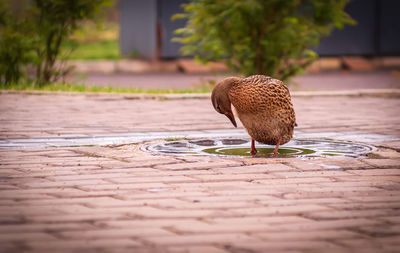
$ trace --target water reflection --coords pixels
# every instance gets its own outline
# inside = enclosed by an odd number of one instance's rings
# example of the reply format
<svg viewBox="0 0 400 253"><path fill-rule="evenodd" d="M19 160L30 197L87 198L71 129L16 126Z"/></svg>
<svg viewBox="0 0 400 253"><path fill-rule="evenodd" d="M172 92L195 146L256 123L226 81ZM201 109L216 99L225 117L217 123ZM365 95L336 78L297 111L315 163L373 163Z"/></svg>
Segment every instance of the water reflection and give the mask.
<svg viewBox="0 0 400 253"><path fill-rule="evenodd" d="M225 139L208 139L186 140L168 142L152 144L145 147L147 151L164 153L178 155L212 155L234 157L246 157L251 156L250 151L250 141L246 139ZM278 151L278 157L283 158L306 157L335 157L339 156L354 157L359 157L367 154L375 150L373 146L362 144L343 141L339 141L323 139L295 139L290 142L280 147ZM275 146L259 144L256 145L258 152L257 157L272 157Z"/></svg>

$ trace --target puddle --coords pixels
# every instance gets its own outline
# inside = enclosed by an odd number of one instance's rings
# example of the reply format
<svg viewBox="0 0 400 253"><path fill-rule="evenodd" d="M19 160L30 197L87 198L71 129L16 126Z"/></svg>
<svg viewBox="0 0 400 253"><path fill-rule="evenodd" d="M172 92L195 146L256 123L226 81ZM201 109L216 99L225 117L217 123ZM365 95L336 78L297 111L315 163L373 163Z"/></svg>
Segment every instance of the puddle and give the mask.
<svg viewBox="0 0 400 253"><path fill-rule="evenodd" d="M107 145L132 144L160 140L166 140L161 144L155 144L148 147L148 151L173 154L210 155L233 156L250 156L249 151L250 144L248 135L244 129L223 129L221 130L165 131L151 132L133 132L94 134L78 134L52 135L40 137L12 139L0 139L0 149L5 148L38 148L84 146ZM357 156L370 152L372 146L356 143L364 143L379 144L381 142L396 141L400 141L397 137L386 135L359 133L355 132L341 133L332 132L304 133L296 131L294 140L282 146L279 151L280 156L284 157L303 156L307 157L314 156ZM273 146L262 145L258 144L257 148L260 154L268 154Z"/></svg>
<svg viewBox="0 0 400 253"><path fill-rule="evenodd" d="M246 139L202 139L198 140L186 140L157 143L152 144L142 147L143 150L151 152L162 153L176 155L211 155L229 157L250 157L250 140ZM344 141L339 141L323 139L295 139L279 148L278 153L278 158L317 157L355 157L365 156L375 150L375 147L366 144L362 144ZM257 143L256 147L258 151L257 157L273 157L273 153L275 146L261 144Z"/></svg>
<svg viewBox="0 0 400 253"><path fill-rule="evenodd" d="M205 150L201 150L206 153L219 155L226 156L251 156L249 148L233 147L221 147L223 148L216 147L218 148L203 149ZM315 151L310 149L294 148L280 148L278 151L278 157L296 157L309 155L315 153ZM270 148L260 147L262 148L257 148L258 151L257 156L261 157L265 157L270 156L273 154L274 148Z"/></svg>

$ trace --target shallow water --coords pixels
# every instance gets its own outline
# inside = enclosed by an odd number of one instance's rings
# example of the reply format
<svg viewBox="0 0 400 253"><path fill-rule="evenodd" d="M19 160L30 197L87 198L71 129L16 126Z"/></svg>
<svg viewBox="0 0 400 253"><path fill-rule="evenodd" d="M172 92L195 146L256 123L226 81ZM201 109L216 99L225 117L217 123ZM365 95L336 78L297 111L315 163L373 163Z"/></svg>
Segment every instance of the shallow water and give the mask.
<svg viewBox="0 0 400 253"><path fill-rule="evenodd" d="M218 148L203 149L205 150L201 150L206 153L227 156L252 156L250 153L250 148L232 147L216 147ZM292 148L279 148L277 157L292 157L303 156L315 153L315 151L310 149ZM258 154L257 152L257 156L262 157L269 157L269 156L273 157L274 148L266 148L262 147L264 148L257 148Z"/></svg>
<svg viewBox="0 0 400 253"><path fill-rule="evenodd" d="M151 144L144 147L145 151L177 155L212 155L230 157L245 157L252 156L250 153L250 140L246 139L199 139L197 140L180 140ZM280 146L277 157L282 158L309 157L358 157L363 156L375 150L373 146L345 141L339 141L324 139L295 139L284 145ZM272 154L276 146L267 145L256 143L256 147L258 151L256 157L276 157Z"/></svg>

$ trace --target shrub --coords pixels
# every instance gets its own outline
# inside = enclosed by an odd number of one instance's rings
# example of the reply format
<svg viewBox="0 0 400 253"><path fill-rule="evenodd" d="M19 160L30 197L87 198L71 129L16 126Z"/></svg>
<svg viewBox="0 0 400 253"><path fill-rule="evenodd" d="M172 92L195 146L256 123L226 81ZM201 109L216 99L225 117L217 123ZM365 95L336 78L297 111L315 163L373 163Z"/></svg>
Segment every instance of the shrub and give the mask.
<svg viewBox="0 0 400 253"><path fill-rule="evenodd" d="M33 62L34 57L32 53L32 48L33 40L31 36L27 36L30 32L30 24L24 21L25 20L20 21L8 13L6 5L2 2L0 2L0 83L3 84L18 83L25 75L24 66L30 62Z"/></svg>
<svg viewBox="0 0 400 253"><path fill-rule="evenodd" d="M37 86L42 86L50 82L56 81L69 70L62 64L56 64L56 60L60 57L62 44L79 26L82 21L94 19L102 7L112 2L108 0L32 0L30 6L24 9L24 13L22 17L14 17L5 4L5 0L0 0L0 44L0 73L6 73L0 75L0 81L3 83L18 82L24 75L23 68L30 64L35 67L35 82Z"/></svg>
<svg viewBox="0 0 400 253"><path fill-rule="evenodd" d="M38 46L36 48L38 58L36 76L38 85L42 85L57 80L60 76L64 75L66 70L65 68L57 69L55 65L56 59L60 55L62 42L63 43L73 31L77 29L80 21L91 19L95 19L95 14L99 13L101 6L106 2L102 0L34 0L34 22L39 40Z"/></svg>
<svg viewBox="0 0 400 253"><path fill-rule="evenodd" d="M185 13L173 15L173 19L180 18L187 18L186 26L174 32L180 36L173 39L185 45L181 49L184 55L194 54L197 59L205 63L211 60L224 60L231 69L245 75L258 74L270 75L280 79L285 80L301 72L317 58L317 54L310 49L317 46L321 38L328 35L335 28L341 28L346 24L355 24L351 17L343 11L348 0L328 0L324 1L314 0L250 0L246 1L226 0L222 1L212 0L197 0L184 5Z"/></svg>

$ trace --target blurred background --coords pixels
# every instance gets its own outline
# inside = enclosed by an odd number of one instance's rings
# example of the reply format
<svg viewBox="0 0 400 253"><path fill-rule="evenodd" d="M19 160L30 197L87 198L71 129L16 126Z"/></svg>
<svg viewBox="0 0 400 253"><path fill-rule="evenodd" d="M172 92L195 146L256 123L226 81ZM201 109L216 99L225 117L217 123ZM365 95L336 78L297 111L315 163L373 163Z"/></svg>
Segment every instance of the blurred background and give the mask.
<svg viewBox="0 0 400 253"><path fill-rule="evenodd" d="M186 25L187 19L170 19L175 14L183 12L182 5L191 2L188 0L110 0L100 10L101 19L85 20L79 21L79 28L70 33L62 46L59 60L72 67L65 79L68 82L90 86L106 86L145 89L192 89L197 86L197 91L202 91L204 87L234 73L221 61L211 62L207 65L201 65L194 60L192 55L183 55L180 49L182 44L173 41L174 31ZM356 21L356 25L346 25L341 29L334 29L330 36L322 39L318 47L313 48L320 58L307 67L305 72L288 81L294 90L319 90L373 88L400 88L400 23L398 15L400 8L400 0L353 0L346 5L345 11ZM25 9L36 1L24 0L5 1L14 15L22 17Z"/></svg>

